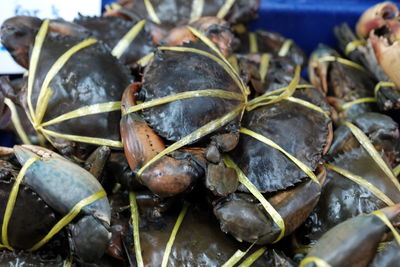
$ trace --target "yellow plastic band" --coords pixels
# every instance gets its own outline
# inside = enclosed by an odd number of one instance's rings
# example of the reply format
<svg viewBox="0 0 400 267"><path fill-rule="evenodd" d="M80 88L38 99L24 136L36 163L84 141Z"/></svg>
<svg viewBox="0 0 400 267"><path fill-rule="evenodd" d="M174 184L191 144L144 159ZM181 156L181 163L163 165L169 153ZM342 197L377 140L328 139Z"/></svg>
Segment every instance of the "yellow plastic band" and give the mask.
<svg viewBox="0 0 400 267"><path fill-rule="evenodd" d="M11 112L11 119L17 133L23 144L32 144L29 139L21 123L15 104L8 98L6 98L5 97L4 102L9 108Z"/></svg>
<svg viewBox="0 0 400 267"><path fill-rule="evenodd" d="M325 118L329 118L329 114L326 112L320 107L312 103L299 98L293 97L288 97L286 100L302 105L308 108L323 114Z"/></svg>
<svg viewBox="0 0 400 267"><path fill-rule="evenodd" d="M238 106L234 109L222 117L212 121L201 127L196 130L190 134L182 138L178 141L174 143L159 153L149 161L138 171L137 176L139 179L143 171L149 166L164 156L180 148L201 138L221 127L234 119L240 115L241 115L245 108L245 104L243 104Z"/></svg>
<svg viewBox="0 0 400 267"><path fill-rule="evenodd" d="M361 71L369 73L365 70L365 68L358 64L354 62L347 59L342 58L333 56L327 56L319 58L319 62L338 62L344 65L357 69Z"/></svg>
<svg viewBox="0 0 400 267"><path fill-rule="evenodd" d="M284 154L287 157L295 164L308 176L315 182L320 185L320 183L315 175L311 169L306 165L286 151L284 149L274 142L266 137L255 132L245 128L240 128L240 133L246 134L260 141L261 142L278 150Z"/></svg>
<svg viewBox="0 0 400 267"><path fill-rule="evenodd" d="M2 240L3 246L10 250L13 250L10 245L8 239L8 227L16 201L20 185L28 169L35 161L39 159L38 157L33 157L28 159L22 167L12 187L7 203L4 215L2 226Z"/></svg>
<svg viewBox="0 0 400 267"><path fill-rule="evenodd" d="M250 32L248 35L249 39L249 47L250 53L258 53L258 49L257 38L256 34L254 32Z"/></svg>
<svg viewBox="0 0 400 267"><path fill-rule="evenodd" d="M263 255L267 249L266 247L262 247L253 253L245 260L237 267L249 267Z"/></svg>
<svg viewBox="0 0 400 267"><path fill-rule="evenodd" d="M400 192L400 185L397 179L394 175L390 168L387 165L380 155L376 150L372 144L367 136L358 128L353 124L349 122L344 122L344 125L348 127L352 133L354 135L361 145L368 153L381 169L388 177L393 183Z"/></svg>
<svg viewBox="0 0 400 267"><path fill-rule="evenodd" d="M255 243L249 246L249 247L246 251L242 251L239 249L229 258L227 262L226 262L220 267L233 267L247 254L254 245Z"/></svg>
<svg viewBox="0 0 400 267"><path fill-rule="evenodd" d="M68 214L67 214L55 225L53 227L49 232L43 239L38 242L31 248L27 251L34 251L38 249L48 242L52 237L56 234L68 224L77 216L84 207L104 197L106 197L106 192L103 190L98 191L98 192L93 194L88 197L85 198L80 201L72 208Z"/></svg>
<svg viewBox="0 0 400 267"><path fill-rule="evenodd" d="M122 110L122 115L126 115L137 111L156 106L180 100L192 98L203 97L215 97L219 98L236 100L240 101L244 101L243 95L241 94L218 89L203 89L205 90L189 91L170 95L149 101L136 105L132 106L125 110Z"/></svg>
<svg viewBox="0 0 400 267"><path fill-rule="evenodd" d="M143 67L147 65L152 59L154 56L154 52L152 52L148 54L140 59L136 62L137 64Z"/></svg>
<svg viewBox="0 0 400 267"><path fill-rule="evenodd" d="M189 206L190 205L186 202L185 202L174 226L170 237L167 243L164 253L162 261L162 267L167 267L168 263L169 255L170 255L173 244L179 229L186 214Z"/></svg>
<svg viewBox="0 0 400 267"><path fill-rule="evenodd" d="M32 97L33 85L35 79L36 71L37 66L41 50L48 30L49 24L49 20L44 20L42 23L40 28L35 38L34 46L33 46L30 59L29 66L28 80L27 91L27 102L30 116L33 120L35 117L33 106L31 101Z"/></svg>
<svg viewBox="0 0 400 267"><path fill-rule="evenodd" d="M374 94L375 98L376 98L379 91L382 87L390 87L394 88L396 85L394 83L390 82L381 81L377 83L374 88Z"/></svg>
<svg viewBox="0 0 400 267"><path fill-rule="evenodd" d="M190 23L197 20L201 17L203 11L204 5L204 0L193 0L191 10L190 18L189 23Z"/></svg>
<svg viewBox="0 0 400 267"><path fill-rule="evenodd" d="M395 203L387 196L380 190L372 184L366 180L359 176L341 168L337 167L327 163L323 164L333 171L337 172L338 173L348 179L367 189L372 193L379 199L389 206L395 205Z"/></svg>
<svg viewBox="0 0 400 267"><path fill-rule="evenodd" d="M345 55L347 56L360 46L361 46L365 45L366 41L361 39L357 40L355 40L351 42L348 43L345 48Z"/></svg>
<svg viewBox="0 0 400 267"><path fill-rule="evenodd" d="M288 53L293 43L294 42L290 39L288 39L282 44L282 48L281 46L279 53L278 51L278 56L283 57L285 57Z"/></svg>
<svg viewBox="0 0 400 267"><path fill-rule="evenodd" d="M269 66L269 62L270 62L271 55L266 53L264 53L261 55L261 59L259 68L259 72L262 84L263 83L265 82L265 81Z"/></svg>
<svg viewBox="0 0 400 267"><path fill-rule="evenodd" d="M120 101L116 101L114 102L102 103L98 104L94 104L89 106L85 106L59 116L46 122L41 123L41 126L44 127L50 125L56 124L66 120L97 114L107 112L117 111L121 109L121 103Z"/></svg>
<svg viewBox="0 0 400 267"><path fill-rule="evenodd" d="M113 140L100 138L90 137L80 136L67 134L63 134L53 131L42 128L37 129L42 132L49 141L51 139L47 136L50 136L60 138L77 142L85 143L103 146L107 146L119 148L123 148L122 142Z"/></svg>
<svg viewBox="0 0 400 267"><path fill-rule="evenodd" d="M237 73L241 72L240 71L240 69L237 58L235 55L233 55L229 57L228 60L228 61L232 66Z"/></svg>
<svg viewBox="0 0 400 267"><path fill-rule="evenodd" d="M393 172L395 176L399 176L400 172L400 164L396 166L393 170Z"/></svg>
<svg viewBox="0 0 400 267"><path fill-rule="evenodd" d="M226 16L231 8L235 2L235 0L226 0L224 4L221 7L218 12L216 16L217 18L222 19Z"/></svg>
<svg viewBox="0 0 400 267"><path fill-rule="evenodd" d="M300 73L301 69L299 65L297 65L295 71L293 79L291 81L288 86L283 89L283 93L277 96L276 97L275 95L273 99L270 99L271 94L277 90L270 92L267 94L262 95L248 102L248 104L246 108L246 110L250 111L258 107L275 103L292 96L295 91L300 80Z"/></svg>
<svg viewBox="0 0 400 267"><path fill-rule="evenodd" d="M64 262L63 267L72 267L73 260L72 256L69 256Z"/></svg>
<svg viewBox="0 0 400 267"><path fill-rule="evenodd" d="M51 94L49 86L51 81L55 76L67 62L71 56L78 52L78 51L94 44L98 41L94 39L90 38L75 45L68 50L60 57L56 61L51 67L47 73L42 85L40 91L36 106L36 112L34 118L36 125L40 124L46 111L49 99Z"/></svg>
<svg viewBox="0 0 400 267"><path fill-rule="evenodd" d="M234 32L241 35L241 34L245 34L247 31L247 29L245 25L243 24L238 24L231 26L231 28L233 31Z"/></svg>
<svg viewBox="0 0 400 267"><path fill-rule="evenodd" d="M310 263L314 263L317 267L332 267L331 265L322 259L321 258L310 256L312 257L307 257L303 259L300 263L299 267L303 267L308 264Z"/></svg>
<svg viewBox="0 0 400 267"><path fill-rule="evenodd" d="M370 213L376 216L383 221L392 232L399 246L400 246L400 236L399 234L393 226L392 224L387 217L382 211L378 210L377 210Z"/></svg>
<svg viewBox="0 0 400 267"><path fill-rule="evenodd" d="M144 0L145 6L148 14L150 18L153 22L157 24L161 24L161 22L155 11L153 6L150 0Z"/></svg>
<svg viewBox="0 0 400 267"><path fill-rule="evenodd" d="M139 229L139 213L135 195L133 192L129 192L129 196L131 212L131 217L133 228L134 247L137 264L138 267L143 267L144 265L142 256L140 240Z"/></svg>
<svg viewBox="0 0 400 267"><path fill-rule="evenodd" d="M145 23L146 25L146 20L141 20L132 27L119 41L113 49L111 53L113 55L119 59L122 55L128 48L144 27Z"/></svg>
<svg viewBox="0 0 400 267"><path fill-rule="evenodd" d="M227 68L223 68L228 72L237 83L239 87L244 95L249 95L250 91L244 82L240 79L240 75L237 73L233 67L223 55L216 45L206 36L202 33L196 29L190 26L186 26L190 31L213 51L217 54L220 59L224 62Z"/></svg>
<svg viewBox="0 0 400 267"><path fill-rule="evenodd" d="M344 111L355 105L365 103L372 103L376 102L376 98L372 97L367 97L363 98L360 98L353 101L348 102L341 106L340 109L342 111Z"/></svg>
<svg viewBox="0 0 400 267"><path fill-rule="evenodd" d="M165 47L161 46L163 47L158 47L159 50L163 50L179 52L185 52L196 53L207 57L213 60L221 66L231 77L237 85L241 90L243 94L248 95L247 92L249 90L242 82L234 70L234 69L229 63L229 66L221 59L214 55L203 50L193 48L185 47Z"/></svg>
<svg viewBox="0 0 400 267"><path fill-rule="evenodd" d="M235 163L229 156L225 155L223 158L225 165L228 167L235 169L238 177L239 182L243 184L257 199L262 205L266 211L271 217L281 230L280 234L277 238L273 243L277 242L283 238L285 234L285 224L283 219L279 213L275 209L264 197L260 191L256 187L247 177L239 167Z"/></svg>

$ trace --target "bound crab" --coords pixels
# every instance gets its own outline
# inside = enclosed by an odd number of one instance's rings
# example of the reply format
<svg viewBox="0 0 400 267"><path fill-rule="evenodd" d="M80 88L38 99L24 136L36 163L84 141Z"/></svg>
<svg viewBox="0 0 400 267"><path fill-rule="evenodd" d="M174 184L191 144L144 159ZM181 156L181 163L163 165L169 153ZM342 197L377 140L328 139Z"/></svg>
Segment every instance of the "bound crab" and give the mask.
<svg viewBox="0 0 400 267"><path fill-rule="evenodd" d="M196 179L204 175L206 167L206 161L217 163L221 160L221 152L231 151L238 142L238 131L240 118L245 106L247 95L247 88L236 72L213 42L200 32L190 27L190 31L197 37L197 41L188 43L177 47L159 47L155 53L153 59L145 69L142 83L135 83L128 87L124 93L122 101L123 113L121 124L121 133L123 140L125 154L132 170L138 174L139 180L157 194L164 196L169 196L186 191L192 187ZM205 147L200 149L194 147L176 150L186 145ZM165 149L164 140L171 142L177 142ZM142 100L142 104L137 105L137 100Z"/></svg>
<svg viewBox="0 0 400 267"><path fill-rule="evenodd" d="M63 154L83 159L94 150L95 145L106 145L114 147L121 147L118 127L120 104L123 89L133 80L128 71L109 51L102 43L94 39L83 39L79 32L70 27L64 28L65 22L61 25L49 20L42 21L36 18L28 17L15 17L5 21L1 27L2 42L17 62L23 66L29 68L29 75L22 90L13 94L9 92L4 92L9 98L19 102L24 108L34 128L39 132ZM64 30L77 34L61 35L57 32Z"/></svg>
<svg viewBox="0 0 400 267"><path fill-rule="evenodd" d="M34 251L40 248L65 226L68 225L69 243L72 253L77 256L78 260L84 262L93 262L101 258L107 248L110 237L110 207L104 189L92 174L61 156L49 150L36 146L24 145L11 148L2 148L1 153L4 160L1 160L0 200L2 204L0 210L0 218L2 222L2 245L8 249L18 249ZM22 169L17 165L22 165Z"/></svg>

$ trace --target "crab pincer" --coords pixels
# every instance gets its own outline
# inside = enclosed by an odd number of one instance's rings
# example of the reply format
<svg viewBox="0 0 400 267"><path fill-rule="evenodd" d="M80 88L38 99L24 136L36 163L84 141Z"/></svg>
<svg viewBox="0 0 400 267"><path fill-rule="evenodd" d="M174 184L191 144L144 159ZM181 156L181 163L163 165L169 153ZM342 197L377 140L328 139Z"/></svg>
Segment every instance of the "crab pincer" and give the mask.
<svg viewBox="0 0 400 267"><path fill-rule="evenodd" d="M386 218L390 221L394 220L400 213L400 204L399 204L382 209L367 215L358 216L350 219L336 226L321 237L317 243L311 250L306 257L300 264L300 267L309 266L367 266L376 253L378 245L388 228L382 218Z"/></svg>
<svg viewBox="0 0 400 267"><path fill-rule="evenodd" d="M101 258L108 245L109 240L111 236L109 229L111 216L109 203L105 195L104 189L94 176L82 168L51 151L40 147L29 145L24 145L20 146L14 146L14 153L21 165L27 165L28 167L24 176L23 183L27 185L34 191L53 209L62 215L71 214L73 210L78 211L79 216L68 225L70 236L69 240L72 251L82 262L93 262Z"/></svg>
<svg viewBox="0 0 400 267"><path fill-rule="evenodd" d="M167 155L145 169L140 176L140 181L145 185L153 192L161 196L171 196L187 191L196 179L204 175L204 169L200 167L198 163L189 155L186 157L176 158ZM137 113L130 113L122 117L120 126L121 134L123 141L125 154L131 169L137 172L142 167L165 148L164 142L147 124ZM123 110L136 105L135 94L140 86L139 83L134 83L127 88L124 93L122 99L122 104Z"/></svg>

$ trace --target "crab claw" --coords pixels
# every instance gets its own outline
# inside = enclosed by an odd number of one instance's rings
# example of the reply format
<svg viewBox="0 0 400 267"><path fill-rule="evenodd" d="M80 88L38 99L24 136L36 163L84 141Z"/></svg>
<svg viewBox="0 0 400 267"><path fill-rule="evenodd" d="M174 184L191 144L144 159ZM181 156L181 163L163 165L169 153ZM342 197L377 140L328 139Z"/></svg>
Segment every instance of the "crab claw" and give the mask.
<svg viewBox="0 0 400 267"><path fill-rule="evenodd" d="M32 157L40 157L27 170L23 182L33 189L47 204L62 215L66 215L80 201L104 189L95 177L79 166L71 162L54 152L37 146L29 145L24 145L20 146L14 146L14 152L19 162L23 165ZM75 252L79 259L85 262L93 262L101 257L106 249L111 235L108 229L110 224L111 214L110 206L107 198L103 197L82 208L80 217L69 225L71 236L70 244L74 245L70 248Z"/></svg>
<svg viewBox="0 0 400 267"><path fill-rule="evenodd" d="M327 56L331 56L335 54L334 50L328 47L323 45L319 45L319 47L315 50L313 52L310 57L308 68L309 77L310 81L314 87L318 89L326 95L328 91L328 74L329 62L319 60Z"/></svg>
<svg viewBox="0 0 400 267"><path fill-rule="evenodd" d="M357 34L361 37L366 38L372 30L377 29L385 25L387 21L395 18L399 15L399 11L397 7L394 3L390 2L384 2L373 6L368 9L363 13L358 22L356 26L356 30Z"/></svg>
<svg viewBox="0 0 400 267"><path fill-rule="evenodd" d="M198 178L204 175L204 169L200 167L195 158L201 157L201 153L197 153L193 156L192 153L176 152L175 157L169 156L165 156L151 165L143 171L139 181L149 188L154 193L161 196L172 196L188 190ZM131 113L121 117L120 129L123 142L125 155L132 171L136 172L145 164L165 148L163 141L147 124L137 113ZM136 104L135 95L139 87L139 83L134 83L127 88L123 93L122 102L123 109L126 109Z"/></svg>
<svg viewBox="0 0 400 267"><path fill-rule="evenodd" d="M238 193L234 193L229 196L218 201L214 208L214 213L219 221L223 232L232 234L236 239L258 244L272 244L278 237L281 232L281 228L274 222L269 214L267 214L263 206L256 200L248 194ZM321 186L312 180L302 183L293 188L285 191L279 192L268 200L275 209L281 216L285 225L285 236L290 234L304 222L313 210L319 199L321 191ZM320 168L318 179L322 185L326 177L326 169Z"/></svg>
<svg viewBox="0 0 400 267"><path fill-rule="evenodd" d="M381 67L391 81L395 83L398 89L400 86L400 73L397 71L400 67L400 41L396 41L391 44L389 42L386 38L377 36L371 33L370 37L369 39L372 45L374 52L379 63Z"/></svg>
<svg viewBox="0 0 400 267"><path fill-rule="evenodd" d="M320 238L316 244L311 250L306 257L316 257L326 262L332 267L339 266L367 266L376 253L378 245L387 229L387 227L383 221L373 214L362 216L357 216L335 226ZM400 214L400 204L385 208L380 210L387 216L389 220L392 220ZM300 264L300 266L316 266L312 263Z"/></svg>

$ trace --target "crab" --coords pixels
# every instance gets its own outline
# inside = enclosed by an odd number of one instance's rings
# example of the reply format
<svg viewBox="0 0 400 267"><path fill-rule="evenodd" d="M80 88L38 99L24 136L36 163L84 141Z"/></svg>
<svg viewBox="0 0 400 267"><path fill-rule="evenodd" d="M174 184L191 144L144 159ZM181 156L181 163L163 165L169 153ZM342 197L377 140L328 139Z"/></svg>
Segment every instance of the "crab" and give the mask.
<svg viewBox="0 0 400 267"><path fill-rule="evenodd" d="M336 126L346 120L350 121L354 118L366 112L373 111L375 99L373 100L374 89L376 82L363 68L355 63L349 63L340 61L340 55L332 49L321 44L312 54L309 63L308 70L311 83L317 88L327 95L327 100L332 106L332 118ZM354 103L352 102L363 98L368 98L369 100L363 103Z"/></svg>
<svg viewBox="0 0 400 267"><path fill-rule="evenodd" d="M198 97L179 100L148 108L136 113L126 113L121 120L121 135L123 140L125 155L132 170L136 173L144 166L139 180L153 192L161 196L172 196L190 190L196 180L204 175L206 167L206 160L210 162L221 162L221 152L233 150L238 141L238 131L240 118L246 101L245 86L238 76L216 47L212 49L199 40L178 47L164 47L158 48L151 62L145 69L142 82L133 84L125 90L122 100L123 113L131 108L135 108L136 101L140 100L145 104L150 101L180 93L192 91L211 89L217 89L223 94L231 94L235 96L229 99L217 97ZM192 146L163 156L149 166L145 166L150 160L165 149L164 142L176 142L185 138L202 127L218 121L223 117L228 119L207 130L207 134L198 134L184 145Z"/></svg>
<svg viewBox="0 0 400 267"><path fill-rule="evenodd" d="M309 215L318 201L326 172L320 165L323 156L329 148L331 140L331 129L329 116L285 99L276 103L259 107L246 113L242 121L242 127L257 133L270 139L317 173L318 182L312 180L304 181L307 176L296 164L279 151L249 135L243 133L243 128L236 148L227 154L255 187L262 193L281 216L286 226L284 234L288 235L303 223ZM269 244L275 242L282 230L267 213L262 205L252 196L248 194L248 189L241 183L232 195L232 189L223 187L217 183L209 189L221 188L230 190L219 190L218 196L227 196L216 200L214 208L214 212L220 223L222 231L232 234L236 239L259 244ZM298 89L293 96L310 102L327 111L327 105L321 93L315 87L305 89ZM208 173L207 180L211 179L216 174Z"/></svg>
<svg viewBox="0 0 400 267"><path fill-rule="evenodd" d="M8 225L9 241L10 246L20 249L29 249L33 247L40 248L34 244L42 239L59 219L59 217L67 214L82 200L90 196L94 199L82 206L77 218L68 224L69 244L72 252L81 262L93 262L101 258L107 247L111 235L109 231L110 223L110 206L102 186L92 174L54 152L40 147L29 145L16 146L12 149L2 148L2 155L9 158L14 155L18 163L27 167L18 194L17 201ZM17 167L6 161L1 161L3 175L1 193L3 203L8 203L11 188L19 171ZM98 194L103 191L105 195L100 195L93 198L93 194ZM3 206L1 215L3 220L5 204ZM26 202L30 203L29 209L26 211Z"/></svg>
<svg viewBox="0 0 400 267"><path fill-rule="evenodd" d="M84 159L105 139L112 142L106 142L111 146L121 147L118 123L120 117L118 104L122 95L123 89L133 81L127 68L111 55L107 47L93 39L82 41L82 37L71 35L62 35L57 32L64 28L59 27L54 30L50 22L39 53L37 68L29 69L30 72L27 83L22 90L9 97L13 99L18 98L20 103L25 109L35 129L46 137L62 154L77 158ZM21 66L27 67L32 49L38 49L34 39L39 29L46 33L46 22L30 17L13 17L4 22L1 29L2 42ZM43 126L44 123L61 116L71 111L89 106L93 112L84 115L80 115ZM62 55L70 51L71 47L77 48L76 53L72 53L65 63L53 76L49 74L49 70ZM96 105L105 103L116 105L107 111L96 111ZM81 139L82 136L91 138Z"/></svg>
<svg viewBox="0 0 400 267"><path fill-rule="evenodd" d="M344 221L361 213L368 213L384 207L388 205L380 199L370 190L345 177L332 169L329 168L326 181L321 194L320 200L315 209L306 222L307 235L312 242L316 240L327 231L334 226ZM335 167L343 169L364 179L376 187L395 203L400 201L399 189L393 183L382 169L378 167L376 162L358 142L346 126L342 126L334 132L335 138L328 155L328 163ZM372 143L378 151L384 151L387 153L380 153L384 160L390 163L394 158L392 155L399 140L399 132L396 124L393 120L383 114L366 113L353 122L370 137Z"/></svg>

